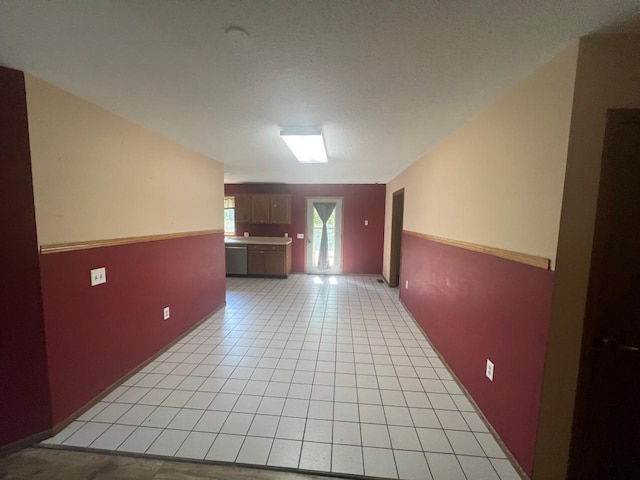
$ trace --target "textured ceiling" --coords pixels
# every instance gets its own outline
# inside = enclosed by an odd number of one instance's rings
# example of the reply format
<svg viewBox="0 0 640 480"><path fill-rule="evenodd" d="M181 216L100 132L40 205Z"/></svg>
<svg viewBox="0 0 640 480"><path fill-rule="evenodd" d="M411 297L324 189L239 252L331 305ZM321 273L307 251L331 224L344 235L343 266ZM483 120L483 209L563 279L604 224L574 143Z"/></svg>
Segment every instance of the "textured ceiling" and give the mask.
<svg viewBox="0 0 640 480"><path fill-rule="evenodd" d="M513 84L579 36L629 20L640 7L639 0L436 1L328 0L228 0L210 1L112 0L0 0L0 64L24 70L224 163L227 182L262 181L296 183L364 183L387 182ZM324 133L330 163L322 165L299 165L279 137L280 126L320 126ZM245 28L252 37L238 43L224 33L233 24Z"/></svg>

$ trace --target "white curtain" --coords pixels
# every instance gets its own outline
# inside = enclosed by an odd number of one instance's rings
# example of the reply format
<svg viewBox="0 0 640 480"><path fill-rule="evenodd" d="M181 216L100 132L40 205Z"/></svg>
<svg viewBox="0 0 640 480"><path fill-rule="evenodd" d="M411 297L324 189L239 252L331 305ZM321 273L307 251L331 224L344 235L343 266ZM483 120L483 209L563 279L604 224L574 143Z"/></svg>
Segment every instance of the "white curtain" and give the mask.
<svg viewBox="0 0 640 480"><path fill-rule="evenodd" d="M319 251L318 262L317 266L319 271L324 271L328 270L332 267L328 258L328 241L327 222L331 216L336 206L335 202L331 203L313 203L314 207L323 223L322 232Z"/></svg>

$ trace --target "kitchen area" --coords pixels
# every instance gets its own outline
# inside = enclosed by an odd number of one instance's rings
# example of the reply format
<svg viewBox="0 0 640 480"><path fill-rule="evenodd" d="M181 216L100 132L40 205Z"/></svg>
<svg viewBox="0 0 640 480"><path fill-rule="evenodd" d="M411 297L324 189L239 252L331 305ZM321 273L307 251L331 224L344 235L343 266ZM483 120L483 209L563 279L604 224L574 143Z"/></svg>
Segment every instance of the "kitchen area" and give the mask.
<svg viewBox="0 0 640 480"><path fill-rule="evenodd" d="M286 278L291 274L291 247L292 241L291 237L249 236L247 232L244 236L225 236L226 276L252 276ZM225 231L235 231L237 223L264 224L291 224L291 199L289 194L243 194L225 197Z"/></svg>

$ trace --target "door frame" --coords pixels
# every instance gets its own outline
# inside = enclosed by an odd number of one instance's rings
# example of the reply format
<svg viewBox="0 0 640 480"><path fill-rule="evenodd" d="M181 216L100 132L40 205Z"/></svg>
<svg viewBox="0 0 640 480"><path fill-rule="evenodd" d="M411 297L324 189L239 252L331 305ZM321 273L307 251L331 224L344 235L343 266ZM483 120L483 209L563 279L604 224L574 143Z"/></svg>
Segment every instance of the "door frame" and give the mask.
<svg viewBox="0 0 640 480"><path fill-rule="evenodd" d="M606 261L605 243L608 233L606 227L607 205L610 201L611 192L616 188L612 182L610 170L613 164L614 137L618 126L630 120L640 121L640 109L608 109L603 144L593 240L586 304L583 325L583 330L576 397L574 408L567 479L575 480L586 478L583 461L585 454L594 454L589 449L589 444L585 436L590 421L589 414L593 406L592 394L597 378L595 367L598 360L599 338L599 327L603 320L599 315L600 311L599 293L603 280L603 268Z"/></svg>
<svg viewBox="0 0 640 480"><path fill-rule="evenodd" d="M390 266L388 283L390 287L397 287L399 284L399 279L401 263L401 251L402 235L404 211L404 197L405 189L401 188L392 194L392 210L391 229L390 252ZM399 197L402 197L402 211L398 212L399 208ZM402 216L398 219L399 213Z"/></svg>
<svg viewBox="0 0 640 480"><path fill-rule="evenodd" d="M341 245L340 268L340 274L328 274L331 275L341 275L343 272L344 246L344 213L345 207L344 196L309 195L304 197L305 199L304 203L305 207L304 222L305 239L304 244L304 270L305 274L310 274L319 275L319 273L311 272L307 272L307 247L309 239L308 236L307 222L308 218L308 199L329 200L341 200L342 208L340 226L340 241Z"/></svg>

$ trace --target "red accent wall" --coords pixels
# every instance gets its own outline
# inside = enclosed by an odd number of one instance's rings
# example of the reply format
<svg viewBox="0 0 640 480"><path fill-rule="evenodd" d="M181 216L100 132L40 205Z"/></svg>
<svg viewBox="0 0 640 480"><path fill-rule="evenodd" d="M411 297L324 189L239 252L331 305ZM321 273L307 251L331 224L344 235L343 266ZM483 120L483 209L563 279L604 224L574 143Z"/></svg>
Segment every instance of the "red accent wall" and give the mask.
<svg viewBox="0 0 640 480"><path fill-rule="evenodd" d="M550 316L554 272L485 254L446 245L406 234L402 236L401 297L406 306L454 371L525 471L531 476L532 469L546 346ZM494 382L489 381L484 374L487 358L495 364ZM404 288L407 279L410 287Z"/></svg>
<svg viewBox="0 0 640 480"><path fill-rule="evenodd" d="M236 224L236 234L241 236L245 232L249 232L251 236L284 236L285 231L293 238L292 249L292 271L297 272L304 272L304 256L305 240L296 239L296 233L306 233L306 204L305 197L339 196L344 198L343 203L343 274L381 274L383 253L384 235L385 201L386 185L365 184L255 184L225 184L225 194L229 195L245 193L287 193L291 195L292 209L292 224L285 225ZM364 226L364 220L368 220L369 226Z"/></svg>
<svg viewBox="0 0 640 480"><path fill-rule="evenodd" d="M42 306L40 294L38 251L32 183L27 111L23 72L0 67L0 218L2 223L0 238L0 386L0 446L12 443L24 437L48 429L51 421L46 365Z"/></svg>
<svg viewBox="0 0 640 480"><path fill-rule="evenodd" d="M41 270L53 419L54 424L64 420L121 377L164 347L185 331L225 302L225 265L223 233L217 233L156 241L41 255ZM106 266L107 283L90 287L90 269ZM163 309L167 305L171 310L170 320L163 321Z"/></svg>

